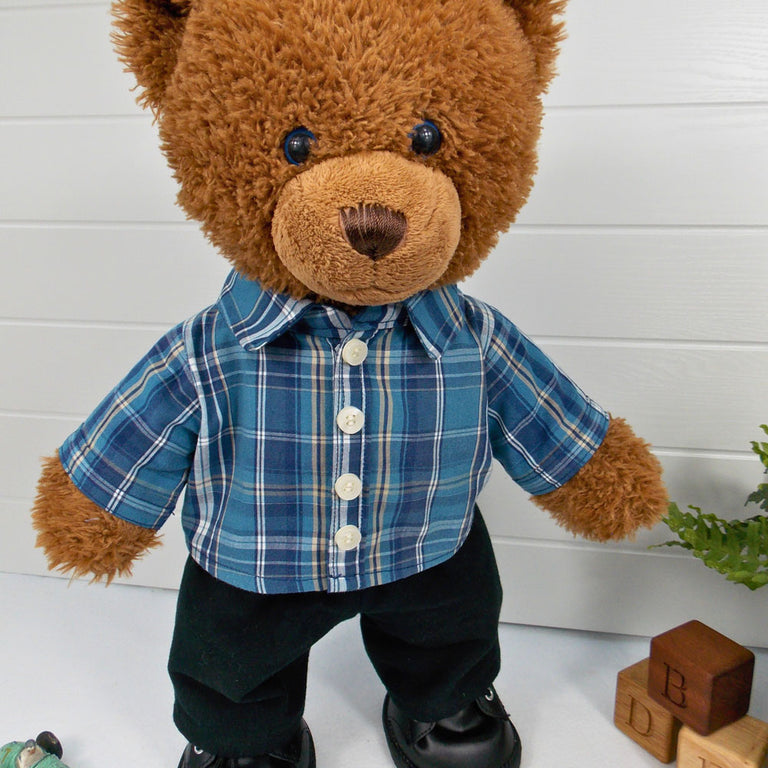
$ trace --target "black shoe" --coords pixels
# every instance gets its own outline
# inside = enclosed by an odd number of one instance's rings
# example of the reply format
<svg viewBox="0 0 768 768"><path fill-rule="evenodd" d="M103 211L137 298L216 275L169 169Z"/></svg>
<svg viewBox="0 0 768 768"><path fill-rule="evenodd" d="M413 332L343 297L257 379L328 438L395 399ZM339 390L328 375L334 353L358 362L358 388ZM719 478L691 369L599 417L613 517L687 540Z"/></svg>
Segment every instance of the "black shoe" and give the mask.
<svg viewBox="0 0 768 768"><path fill-rule="evenodd" d="M521 746L519 736L492 686L485 694L454 715L435 722L419 722L407 718L387 694L384 704L383 718L386 737L394 763L399 768L520 768Z"/></svg>
<svg viewBox="0 0 768 768"><path fill-rule="evenodd" d="M229 758L218 757L202 750L189 743L181 758L178 768L315 768L315 753L313 740L307 724L302 720L301 728L295 737L283 748L264 755L253 757Z"/></svg>

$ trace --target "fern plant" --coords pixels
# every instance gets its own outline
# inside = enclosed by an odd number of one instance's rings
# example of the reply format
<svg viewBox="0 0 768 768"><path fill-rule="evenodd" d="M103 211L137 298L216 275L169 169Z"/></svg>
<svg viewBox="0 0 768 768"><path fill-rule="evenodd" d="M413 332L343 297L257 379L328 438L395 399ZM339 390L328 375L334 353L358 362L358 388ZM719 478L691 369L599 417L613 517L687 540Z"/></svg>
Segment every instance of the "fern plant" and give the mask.
<svg viewBox="0 0 768 768"><path fill-rule="evenodd" d="M725 575L729 581L742 584L753 590L768 584L768 515L760 514L745 520L726 521L713 514L705 514L699 507L689 506L690 513L683 511L673 501L669 506L667 516L662 520L679 539L654 546L673 546L685 548L710 567ZM755 504L768 513L768 483L762 483L748 498L745 505ZM757 454L768 474L768 443L752 441L752 450ZM768 435L768 425L761 425L761 429Z"/></svg>

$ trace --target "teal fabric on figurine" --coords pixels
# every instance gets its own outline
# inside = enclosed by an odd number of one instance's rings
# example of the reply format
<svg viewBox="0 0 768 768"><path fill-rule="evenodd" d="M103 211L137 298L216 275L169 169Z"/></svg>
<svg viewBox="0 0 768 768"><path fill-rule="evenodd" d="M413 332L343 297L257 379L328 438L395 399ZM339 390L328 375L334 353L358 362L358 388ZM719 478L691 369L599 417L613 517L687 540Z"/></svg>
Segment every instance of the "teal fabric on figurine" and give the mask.
<svg viewBox="0 0 768 768"><path fill-rule="evenodd" d="M0 768L69 768L61 760L63 753L59 740L50 731L44 731L34 739L30 739L25 742L16 741L8 743L0 748Z"/></svg>

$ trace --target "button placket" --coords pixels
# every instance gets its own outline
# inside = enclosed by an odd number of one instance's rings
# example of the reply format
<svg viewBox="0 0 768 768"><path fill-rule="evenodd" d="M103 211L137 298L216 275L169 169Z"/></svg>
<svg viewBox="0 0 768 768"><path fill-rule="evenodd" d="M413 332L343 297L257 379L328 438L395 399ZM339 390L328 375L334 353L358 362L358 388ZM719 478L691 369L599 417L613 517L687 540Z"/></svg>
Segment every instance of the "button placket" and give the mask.
<svg viewBox="0 0 768 768"><path fill-rule="evenodd" d="M358 337L354 336L344 340L337 348L334 379L335 422L334 427L334 500L331 527L329 532L332 540L329 555L329 572L336 581L337 588L343 589L348 580L354 580L357 575L357 558L355 554L362 541L362 533L359 527L361 498L363 493L363 447L364 411L363 377L362 366L368 355L368 344Z"/></svg>

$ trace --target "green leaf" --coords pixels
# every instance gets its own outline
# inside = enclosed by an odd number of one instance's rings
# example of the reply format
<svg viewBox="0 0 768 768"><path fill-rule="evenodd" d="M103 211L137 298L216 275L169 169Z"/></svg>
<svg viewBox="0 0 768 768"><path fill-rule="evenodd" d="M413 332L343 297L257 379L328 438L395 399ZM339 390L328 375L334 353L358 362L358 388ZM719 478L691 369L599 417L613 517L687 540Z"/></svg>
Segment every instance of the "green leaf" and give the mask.
<svg viewBox="0 0 768 768"><path fill-rule="evenodd" d="M667 515L661 520L679 539L655 545L649 548L668 547L680 547L688 550L708 567L718 571L730 581L741 584L753 590L768 584L768 515L760 515L744 520L724 520L713 514L704 513L699 507L689 506L687 511L682 511L676 502L669 502ZM747 498L747 504L755 503L768 513L768 483L763 483ZM752 448L768 472L768 443L752 441ZM768 436L768 425L762 424L761 428Z"/></svg>
<svg viewBox="0 0 768 768"><path fill-rule="evenodd" d="M741 584L752 590L768 584L768 517L761 515L745 520L735 520L727 521L712 514L705 513L697 507L689 506L690 512L683 512L676 503L670 502L667 515L662 520L679 539L656 545L652 548L677 546L688 550L708 567L718 571L730 581Z"/></svg>
<svg viewBox="0 0 768 768"><path fill-rule="evenodd" d="M768 473L768 443L761 443L756 441L752 441L751 444L753 452L757 454L766 469ZM761 429L768 435L768 425L761 425Z"/></svg>
<svg viewBox="0 0 768 768"><path fill-rule="evenodd" d="M745 506L751 503L757 504L766 511L768 511L768 483L764 483L759 485L757 490L750 494L747 499Z"/></svg>

